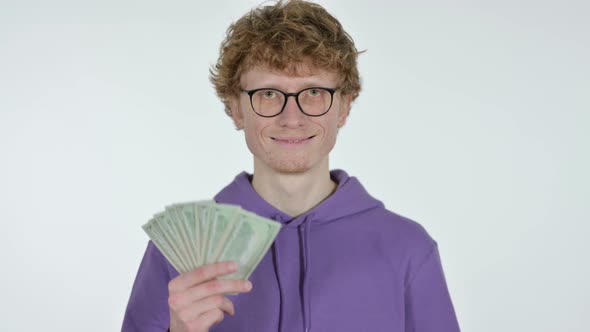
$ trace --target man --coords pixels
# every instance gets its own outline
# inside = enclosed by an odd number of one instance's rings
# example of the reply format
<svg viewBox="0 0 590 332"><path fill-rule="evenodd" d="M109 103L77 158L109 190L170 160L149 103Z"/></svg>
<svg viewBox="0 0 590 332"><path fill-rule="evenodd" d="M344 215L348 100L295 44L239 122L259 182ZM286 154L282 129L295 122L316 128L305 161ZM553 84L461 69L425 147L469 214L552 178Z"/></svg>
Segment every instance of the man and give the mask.
<svg viewBox="0 0 590 332"><path fill-rule="evenodd" d="M242 280L215 280L219 276L233 272L229 262L213 264L179 275L150 241L134 285L123 324L123 331L213 331L217 332L372 331L456 332L459 328L444 276L436 243L419 224L385 209L382 203L369 195L357 179L340 170L329 170L329 154L335 144L338 131L346 122L352 103L361 91L356 63L357 51L352 40L337 21L319 5L303 1L290 1L257 8L244 16L230 27L217 64L212 71L211 79L235 126L243 131L254 162L254 174L241 173L215 197L216 202L233 204L284 224L275 241L250 278L250 283Z"/></svg>

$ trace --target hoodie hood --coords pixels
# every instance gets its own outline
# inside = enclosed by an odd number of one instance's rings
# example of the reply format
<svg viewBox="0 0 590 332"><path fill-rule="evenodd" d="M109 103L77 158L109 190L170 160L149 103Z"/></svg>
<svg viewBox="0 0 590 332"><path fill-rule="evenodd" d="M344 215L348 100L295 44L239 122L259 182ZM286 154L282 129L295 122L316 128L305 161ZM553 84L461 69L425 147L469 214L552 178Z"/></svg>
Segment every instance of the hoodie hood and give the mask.
<svg viewBox="0 0 590 332"><path fill-rule="evenodd" d="M350 177L345 171L337 169L330 172L331 179L338 184L334 193L308 212L304 214L294 218L279 210L268 203L255 191L251 184L252 175L246 172L239 173L233 181L218 193L214 198L216 202L221 203L239 205L244 209L255 213L263 217L270 218L279 221L286 227L297 227L301 225L306 218L313 217L314 224L325 224L339 219L343 217L355 214L378 207L383 207L382 202L370 196L361 184L356 177Z"/></svg>
<svg viewBox="0 0 590 332"><path fill-rule="evenodd" d="M303 263L302 279L300 292L303 318L302 332L310 332L312 328L311 321L311 304L309 292L310 277L312 268L311 259L313 255L310 251L310 233L312 228L340 220L345 217L361 213L371 209L384 207L382 203L371 196L368 193L355 177L350 177L344 170L334 170L330 172L331 180L337 183L337 187L333 194L309 211L297 217L292 217L274 207L264 200L254 189L251 184L252 175L246 172L239 173L233 181L214 197L215 202L238 205L244 209L255 213L261 216L275 220L283 225L279 234L288 229L296 229L301 245L300 259ZM280 262L281 245L277 245L278 236L271 246L273 258L275 276L278 284L280 297L279 320L279 332L282 332L284 319L283 300L286 296L281 283L281 265L286 264L293 264L293 262Z"/></svg>

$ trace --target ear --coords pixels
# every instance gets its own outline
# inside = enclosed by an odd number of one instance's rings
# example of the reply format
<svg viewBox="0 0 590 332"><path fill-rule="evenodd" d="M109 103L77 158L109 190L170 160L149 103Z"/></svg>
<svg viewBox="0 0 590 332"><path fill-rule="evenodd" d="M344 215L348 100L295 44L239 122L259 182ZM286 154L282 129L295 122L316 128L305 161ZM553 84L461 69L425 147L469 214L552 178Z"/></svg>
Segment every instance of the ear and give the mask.
<svg viewBox="0 0 590 332"><path fill-rule="evenodd" d="M229 101L231 116L233 120L237 130L243 129L244 127L244 120L242 111L239 106L239 99L235 97L231 97Z"/></svg>
<svg viewBox="0 0 590 332"><path fill-rule="evenodd" d="M338 117L338 128L340 128L344 126L348 117L351 108L352 100L352 96L350 95L344 95L346 96L342 96L341 101L340 111Z"/></svg>

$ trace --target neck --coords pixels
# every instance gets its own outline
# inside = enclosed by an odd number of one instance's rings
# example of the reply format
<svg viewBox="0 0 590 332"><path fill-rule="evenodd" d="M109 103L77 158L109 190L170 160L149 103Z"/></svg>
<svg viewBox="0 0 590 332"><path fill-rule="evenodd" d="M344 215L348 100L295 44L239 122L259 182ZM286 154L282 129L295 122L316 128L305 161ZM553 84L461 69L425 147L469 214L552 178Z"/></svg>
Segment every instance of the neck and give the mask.
<svg viewBox="0 0 590 332"><path fill-rule="evenodd" d="M292 217L296 217L305 213L313 208L333 193L337 186L335 182L331 180L329 170L327 158L322 164L302 173L281 173L266 167L258 166L255 160L252 184L255 191L268 203Z"/></svg>

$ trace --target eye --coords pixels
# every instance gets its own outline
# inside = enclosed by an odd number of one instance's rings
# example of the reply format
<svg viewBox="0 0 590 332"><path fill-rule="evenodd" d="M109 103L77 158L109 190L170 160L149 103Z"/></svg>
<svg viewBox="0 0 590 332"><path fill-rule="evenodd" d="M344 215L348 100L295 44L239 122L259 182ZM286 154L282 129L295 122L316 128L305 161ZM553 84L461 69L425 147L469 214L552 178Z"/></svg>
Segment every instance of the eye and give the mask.
<svg viewBox="0 0 590 332"><path fill-rule="evenodd" d="M277 96L277 92L272 90L265 90L263 91L262 92L262 96L267 99L271 99L276 97Z"/></svg>
<svg viewBox="0 0 590 332"><path fill-rule="evenodd" d="M321 90L319 89L312 89L308 90L308 95L314 97L320 96L321 94Z"/></svg>

